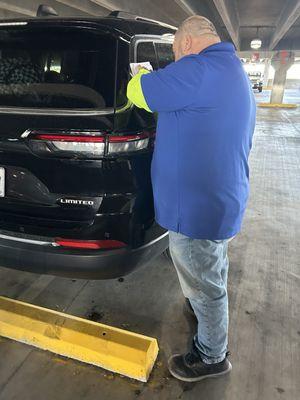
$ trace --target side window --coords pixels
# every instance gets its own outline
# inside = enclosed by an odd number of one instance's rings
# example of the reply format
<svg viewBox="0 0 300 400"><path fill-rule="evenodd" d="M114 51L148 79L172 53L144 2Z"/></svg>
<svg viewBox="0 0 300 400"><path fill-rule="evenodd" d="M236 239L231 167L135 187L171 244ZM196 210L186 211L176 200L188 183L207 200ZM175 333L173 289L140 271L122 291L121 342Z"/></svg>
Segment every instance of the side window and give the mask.
<svg viewBox="0 0 300 400"><path fill-rule="evenodd" d="M154 70L158 68L156 54L153 42L149 41L145 42L139 42L137 46L137 62L144 62L149 61L153 67Z"/></svg>
<svg viewBox="0 0 300 400"><path fill-rule="evenodd" d="M159 43L158 41L155 45L158 58L159 68L163 68L167 65L174 61L174 57L171 43Z"/></svg>

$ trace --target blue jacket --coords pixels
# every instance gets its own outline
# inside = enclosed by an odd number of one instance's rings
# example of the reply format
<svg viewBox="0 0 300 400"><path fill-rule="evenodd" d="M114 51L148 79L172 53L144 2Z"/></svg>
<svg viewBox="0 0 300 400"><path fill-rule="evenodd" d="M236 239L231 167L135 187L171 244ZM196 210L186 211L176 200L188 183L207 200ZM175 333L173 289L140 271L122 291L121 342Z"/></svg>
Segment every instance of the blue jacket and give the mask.
<svg viewBox="0 0 300 400"><path fill-rule="evenodd" d="M249 173L248 160L255 124L256 105L250 83L232 44L221 42L205 49L198 54L186 56L162 69L141 76L141 87L147 104L151 111L158 112L157 136L152 164L152 178L157 222L163 227L172 231L181 233L192 238L218 240L229 238L237 234L240 229L247 202L249 187Z"/></svg>

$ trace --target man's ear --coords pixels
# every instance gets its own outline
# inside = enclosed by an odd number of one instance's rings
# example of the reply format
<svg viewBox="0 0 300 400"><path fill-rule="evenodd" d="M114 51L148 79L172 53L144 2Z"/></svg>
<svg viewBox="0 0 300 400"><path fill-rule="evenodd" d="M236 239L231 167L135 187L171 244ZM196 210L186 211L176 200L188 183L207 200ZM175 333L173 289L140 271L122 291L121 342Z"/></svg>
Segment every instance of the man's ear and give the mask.
<svg viewBox="0 0 300 400"><path fill-rule="evenodd" d="M185 36L184 45L184 51L187 53L191 50L192 46L192 39L191 35L187 35Z"/></svg>

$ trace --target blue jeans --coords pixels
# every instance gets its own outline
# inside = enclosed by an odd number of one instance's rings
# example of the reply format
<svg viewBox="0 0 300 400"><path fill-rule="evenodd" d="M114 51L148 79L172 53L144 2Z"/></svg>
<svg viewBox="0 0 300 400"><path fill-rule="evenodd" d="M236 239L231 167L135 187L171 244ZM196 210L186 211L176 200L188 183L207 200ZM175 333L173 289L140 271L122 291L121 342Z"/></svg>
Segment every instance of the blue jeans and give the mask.
<svg viewBox="0 0 300 400"><path fill-rule="evenodd" d="M181 234L169 231L171 257L176 269L184 296L189 299L198 321L198 326L197 333L194 339L195 344L200 352L203 361L208 364L220 362L225 358L227 349L228 337L228 311L227 278L229 264L227 252L229 240L220 240L216 241L192 239Z"/></svg>

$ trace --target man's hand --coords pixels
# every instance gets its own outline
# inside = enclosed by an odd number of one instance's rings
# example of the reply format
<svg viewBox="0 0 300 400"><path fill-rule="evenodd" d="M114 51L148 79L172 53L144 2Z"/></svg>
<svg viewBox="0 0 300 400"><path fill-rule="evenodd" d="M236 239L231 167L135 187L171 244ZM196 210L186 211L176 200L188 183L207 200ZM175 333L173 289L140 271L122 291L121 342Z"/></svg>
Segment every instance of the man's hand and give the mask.
<svg viewBox="0 0 300 400"><path fill-rule="evenodd" d="M153 71L153 70L152 66L150 62L143 62L139 63L130 63L130 65L131 75L134 76L141 71L145 71L149 72Z"/></svg>
<svg viewBox="0 0 300 400"><path fill-rule="evenodd" d="M152 72L152 70L148 68L147 68L144 66L139 65L138 68L138 72L142 71L140 70L145 70L151 72Z"/></svg>

